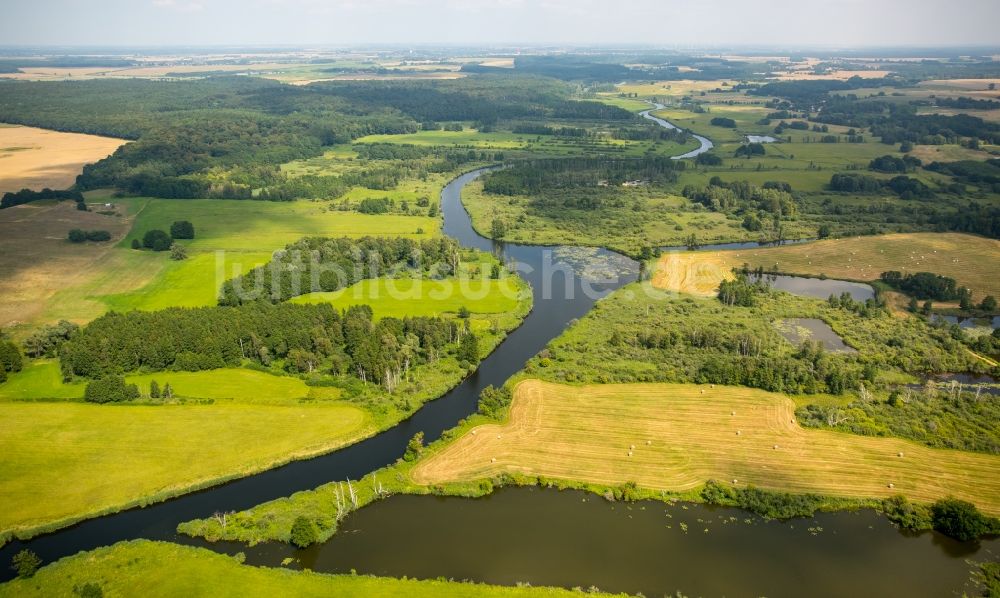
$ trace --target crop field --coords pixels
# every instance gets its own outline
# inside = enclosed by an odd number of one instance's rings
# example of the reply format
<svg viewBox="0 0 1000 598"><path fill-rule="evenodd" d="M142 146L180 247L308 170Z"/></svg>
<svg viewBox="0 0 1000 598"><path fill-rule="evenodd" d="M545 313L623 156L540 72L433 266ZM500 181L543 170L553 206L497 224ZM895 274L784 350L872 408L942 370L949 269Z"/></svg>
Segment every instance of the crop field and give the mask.
<svg viewBox="0 0 1000 598"><path fill-rule="evenodd" d="M398 579L357 575L333 575L277 568L242 565L235 558L206 549L163 542L137 540L121 543L68 557L45 567L32 578L16 580L0 585L0 598L19 597L75 596L74 589L88 583L101 587L104 596L140 595L151 598L185 596L204 596L241 598L248 595L366 598L373 596L391 596L459 598L570 598L581 593L565 589L538 587L510 587L437 580ZM598 592L587 592L591 597L605 597L610 595Z"/></svg>
<svg viewBox="0 0 1000 598"><path fill-rule="evenodd" d="M90 135L62 132L23 126L0 127L0 194L25 188L39 190L43 188L64 189L72 185L85 164L95 162L109 155L127 141L119 139Z"/></svg>
<svg viewBox="0 0 1000 598"><path fill-rule="evenodd" d="M723 275L745 263L770 269L776 264L781 272L865 281L878 279L882 272L892 270L908 273L927 271L955 278L959 284L971 288L975 302L987 295L1000 296L1000 280L997 276L997 265L1000 261L1000 241L959 233L910 233L823 240L805 244L755 249L708 252L680 252L661 256L658 271L654 278L657 287L692 292L692 287L705 291L713 290Z"/></svg>
<svg viewBox="0 0 1000 598"><path fill-rule="evenodd" d="M641 487L673 491L692 490L710 479L777 490L863 498L902 494L917 502L930 502L951 495L977 504L985 513L1000 514L1000 479L995 475L1000 463L999 456L927 448L914 442L800 428L796 422L793 402L785 396L747 388L665 384L566 386L526 379L517 386L508 423L478 426L412 470L413 481L428 485L488 478L507 472L610 485L634 481Z"/></svg>
<svg viewBox="0 0 1000 598"><path fill-rule="evenodd" d="M442 280L420 279L367 279L339 291L310 293L292 299L291 303L331 303L336 309L343 309L351 305L363 304L372 307L375 317L435 316L447 313L456 313L463 307L476 314L494 314L511 312L517 308L519 294L527 292L517 278L510 277L502 280L482 279L452 279Z"/></svg>
<svg viewBox="0 0 1000 598"><path fill-rule="evenodd" d="M302 405L221 404L99 405L80 403L1 403L0 417L5 422L0 432L0 496L5 507L0 515L0 532L30 533L46 526L61 526L78 519L177 494L204 485L264 470L277 464L336 449L362 437L369 431L368 417L362 409L348 404ZM191 381L177 376L181 388ZM155 376L161 380L173 379L174 374ZM251 379L240 382L251 387Z"/></svg>

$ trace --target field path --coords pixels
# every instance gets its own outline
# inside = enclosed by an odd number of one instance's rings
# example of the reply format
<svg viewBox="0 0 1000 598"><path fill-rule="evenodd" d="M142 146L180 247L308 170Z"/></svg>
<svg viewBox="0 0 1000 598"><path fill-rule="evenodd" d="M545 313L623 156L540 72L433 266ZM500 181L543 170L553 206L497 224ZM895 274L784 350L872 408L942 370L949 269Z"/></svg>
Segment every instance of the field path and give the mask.
<svg viewBox="0 0 1000 598"><path fill-rule="evenodd" d="M930 448L907 440L869 437L832 431L804 429L795 420L793 402L785 396L748 388L666 384L601 385L574 387L527 379L517 386L509 423L479 426L415 467L410 476L420 485L480 479L508 472L611 485L634 481L644 487L675 491L690 490L711 479L778 490L863 498L903 494L914 501L929 502L951 495L973 502L989 514L1000 515L1000 456Z"/></svg>

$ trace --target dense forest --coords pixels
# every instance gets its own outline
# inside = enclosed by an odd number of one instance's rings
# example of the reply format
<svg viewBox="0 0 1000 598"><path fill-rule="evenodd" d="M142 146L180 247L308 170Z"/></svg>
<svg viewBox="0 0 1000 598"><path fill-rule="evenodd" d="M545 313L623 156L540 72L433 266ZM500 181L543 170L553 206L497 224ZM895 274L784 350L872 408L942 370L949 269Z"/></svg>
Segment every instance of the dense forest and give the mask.
<svg viewBox="0 0 1000 598"><path fill-rule="evenodd" d="M263 301L277 303L309 292L328 292L342 289L364 279L415 272L437 277L452 275L458 269L458 243L446 237L417 241L405 238L384 238L366 237L358 239L313 237L303 239L274 254L272 261L226 283L222 288L219 304L232 306Z"/></svg>
<svg viewBox="0 0 1000 598"><path fill-rule="evenodd" d="M474 336L451 321L434 317L383 318L374 323L371 309L366 306L353 306L341 314L328 304L306 305L257 303L235 307L216 307L192 309L172 308L156 312L109 313L83 328L64 344L60 352L62 371L66 378L82 377L98 379L134 371L184 370L193 371L236 366L249 362L262 366L283 365L285 370L297 373L320 373L354 376L363 381L379 383L391 391L411 366L437 359L449 346ZM475 352L466 350L461 356L473 362L479 357Z"/></svg>

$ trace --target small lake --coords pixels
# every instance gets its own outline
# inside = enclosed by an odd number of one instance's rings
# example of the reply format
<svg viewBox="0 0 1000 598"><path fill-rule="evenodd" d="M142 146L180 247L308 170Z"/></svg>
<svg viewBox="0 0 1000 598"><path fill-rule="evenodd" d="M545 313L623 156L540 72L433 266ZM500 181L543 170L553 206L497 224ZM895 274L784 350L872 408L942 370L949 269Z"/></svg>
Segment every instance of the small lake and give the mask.
<svg viewBox="0 0 1000 598"><path fill-rule="evenodd" d="M990 559L1000 552L1000 540L992 539L976 543L960 543L933 532L904 534L872 511L829 513L784 522L767 521L741 510L682 503L671 505L658 502L610 503L591 493L530 488L504 488L483 499L425 496L396 496L365 507L345 519L338 534L324 544L297 551L287 545L268 544L244 549L248 563L273 563L285 556L296 557L296 565L316 571L430 578L440 577L508 585L524 582L536 586L597 587L604 591L638 593L650 596L674 595L677 590L691 596L951 596L967 591L970 567L964 559Z"/></svg>
<svg viewBox="0 0 1000 598"><path fill-rule="evenodd" d="M774 143L778 142L778 139L774 137L765 135L764 136L756 135L745 135L746 139L748 143L762 143L760 144Z"/></svg>
<svg viewBox="0 0 1000 598"><path fill-rule="evenodd" d="M988 328L995 329L1000 328L1000 315L991 317L982 318L978 318L948 315L931 314L931 321L945 321L951 324L957 325L964 330L980 328Z"/></svg>
<svg viewBox="0 0 1000 598"><path fill-rule="evenodd" d="M824 349L831 352L850 353L858 353L855 349L846 344L840 336L823 320L815 318L791 318L776 322L775 325L784 338L790 342L793 346L798 347L804 341L808 340L820 343Z"/></svg>
<svg viewBox="0 0 1000 598"><path fill-rule="evenodd" d="M870 285L842 280L813 278L784 275L765 275L765 280L775 289L802 296L820 299L828 299L830 295L839 296L846 292L856 301L862 302L875 297L875 291Z"/></svg>

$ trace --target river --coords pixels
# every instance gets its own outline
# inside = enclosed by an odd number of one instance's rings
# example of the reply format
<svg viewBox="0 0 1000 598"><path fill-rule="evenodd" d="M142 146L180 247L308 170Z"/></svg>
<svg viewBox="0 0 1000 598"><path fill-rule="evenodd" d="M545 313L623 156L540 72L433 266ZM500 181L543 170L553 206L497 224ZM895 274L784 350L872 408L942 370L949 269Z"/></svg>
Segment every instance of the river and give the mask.
<svg viewBox="0 0 1000 598"><path fill-rule="evenodd" d="M967 578L966 558L995 559L1000 546L996 539L960 544L933 532L905 535L872 513L836 513L783 523L764 522L740 510L654 503L612 505L595 496L549 490L506 489L484 499L397 496L364 508L343 522L344 532L324 544L301 551L280 543L249 548L233 543L212 544L175 533L179 523L221 511L239 510L336 480L355 479L395 461L418 430L431 442L476 410L477 395L488 385L501 385L572 321L585 315L599 298L638 278L638 263L608 250L499 244L476 234L460 199L462 188L483 172L461 175L444 188L441 198L445 233L466 247L502 252L533 288L534 308L524 322L462 384L387 431L334 453L301 461L146 507L92 519L25 542L13 541L0 550L0 562L8 562L21 548L30 548L46 562L124 540L140 538L178 542L231 553L246 551L249 563L276 566L288 555L316 571L373 573L513 583L596 586L606 590L664 594L677 590L704 595L885 595L884 587L905 595L939 595ZM0 579L9 579L13 572L0 567ZM681 520L690 528L686 534L678 533Z"/></svg>

